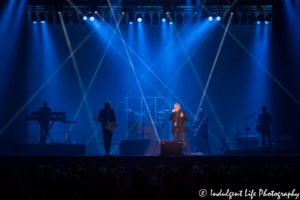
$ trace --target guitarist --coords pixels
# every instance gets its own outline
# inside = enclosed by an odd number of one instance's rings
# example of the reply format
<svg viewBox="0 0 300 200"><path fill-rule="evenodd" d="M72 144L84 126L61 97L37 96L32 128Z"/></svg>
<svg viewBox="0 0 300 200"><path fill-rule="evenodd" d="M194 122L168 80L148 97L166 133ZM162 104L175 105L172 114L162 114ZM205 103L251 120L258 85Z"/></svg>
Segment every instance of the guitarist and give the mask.
<svg viewBox="0 0 300 200"><path fill-rule="evenodd" d="M107 121L111 123L116 123L115 113L113 109L110 108L110 104L112 104L108 101L107 100L104 104L104 106L105 108L100 110L98 117L98 121L103 122L102 127L104 144L105 152L106 152L105 156L110 156L110 150L112 138L112 132L109 130L105 128Z"/></svg>
<svg viewBox="0 0 300 200"><path fill-rule="evenodd" d="M195 145L197 153L198 152L204 152L210 154L211 152L211 151L208 139L208 118L205 114L205 110L202 108L200 108L200 124L198 128L196 134L195 132L194 136L196 140L196 145Z"/></svg>
<svg viewBox="0 0 300 200"><path fill-rule="evenodd" d="M271 139L270 124L272 123L272 119L271 114L267 113L266 110L266 106L262 106L262 111L263 113L259 115L257 122L258 123L262 123L260 124L261 128L262 142L263 147L265 147L265 135L267 136L269 144L270 149L271 147Z"/></svg>

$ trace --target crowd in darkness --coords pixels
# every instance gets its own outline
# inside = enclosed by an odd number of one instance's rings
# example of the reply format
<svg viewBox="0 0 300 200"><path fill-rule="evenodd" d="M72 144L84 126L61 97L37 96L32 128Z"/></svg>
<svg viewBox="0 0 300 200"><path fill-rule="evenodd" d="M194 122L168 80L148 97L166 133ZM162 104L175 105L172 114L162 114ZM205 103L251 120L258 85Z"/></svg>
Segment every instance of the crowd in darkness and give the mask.
<svg viewBox="0 0 300 200"><path fill-rule="evenodd" d="M51 166L37 166L33 169L29 171L21 171L15 175L10 175L9 170L4 169L0 169L0 199L5 200L99 200L187 200L200 199L199 194L199 189L204 189L217 191L230 189L230 191L238 191L247 189L252 190L265 189L286 192L296 188L300 188L300 165L295 165L287 164L283 166L278 166L262 165L252 169L245 167L234 166L228 167L207 165L200 167L196 165L189 169L180 167L173 165L169 167L162 165L158 166L151 172L146 172L142 167L137 166L130 171L126 171L122 166L117 167L109 170L104 167L94 166L87 171L82 163L71 167L67 167L60 165L55 168ZM223 199L228 199L228 197L223 197ZM237 199L247 199L245 197Z"/></svg>

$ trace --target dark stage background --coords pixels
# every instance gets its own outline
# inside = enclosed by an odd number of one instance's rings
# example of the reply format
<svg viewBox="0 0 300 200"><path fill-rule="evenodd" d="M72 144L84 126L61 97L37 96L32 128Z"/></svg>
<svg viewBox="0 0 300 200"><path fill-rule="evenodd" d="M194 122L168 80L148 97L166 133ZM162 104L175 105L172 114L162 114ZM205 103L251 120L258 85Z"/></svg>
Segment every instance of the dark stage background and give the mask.
<svg viewBox="0 0 300 200"><path fill-rule="evenodd" d="M33 110L38 110L44 101L48 102L51 109L67 111L68 120L77 120L76 124L71 127L71 131L85 134L98 132L100 126L91 119L97 116L105 100L110 100L115 111L119 125L115 134L126 133L124 114L125 105L124 96L139 101L136 110L140 107L141 93L122 41L113 32L104 22L90 22L86 24L66 24L66 29L73 51L80 45L73 58L69 58L70 52L63 29L61 24L32 24L24 4L14 4L10 1L1 3L1 34L0 43L2 51L1 58L1 99L0 142L9 143L22 143L33 142L26 133L34 135L40 131L37 122L26 122L25 117ZM299 105L266 71L270 73L298 101L300 100L299 89L299 57L297 53L299 49L299 39L295 32L300 31L288 21L291 10L282 2L283 7L274 4L274 21L267 25L230 25L213 72L202 106L209 118L209 132L222 132L224 124L226 131L236 133L236 124L243 133L245 129L244 119L265 105L275 121L281 122L272 127L272 138L275 143L275 135L299 133ZM145 97L174 97L187 112L189 120L195 115L216 56L224 33L225 27L216 22L203 21L195 24L171 25L167 24L147 25L140 23L119 25L124 40L133 51L128 50L137 78L140 79L147 71L146 63L158 77L149 71L139 82ZM256 134L255 127L258 113L248 120L251 134ZM13 10L18 10L19 18L12 24L6 20ZM60 123L56 123L50 133L64 132L64 126ZM114 23L108 23L119 34ZM296 9L300 10L295 3L294 17L296 17ZM84 102L82 96L88 91ZM148 105L151 109L151 101L147 100ZM98 149L102 153L102 146ZM131 100L129 107L133 106ZM179 37L175 39L179 31ZM95 72L99 64L99 70ZM11 120L13 121L5 128Z"/></svg>

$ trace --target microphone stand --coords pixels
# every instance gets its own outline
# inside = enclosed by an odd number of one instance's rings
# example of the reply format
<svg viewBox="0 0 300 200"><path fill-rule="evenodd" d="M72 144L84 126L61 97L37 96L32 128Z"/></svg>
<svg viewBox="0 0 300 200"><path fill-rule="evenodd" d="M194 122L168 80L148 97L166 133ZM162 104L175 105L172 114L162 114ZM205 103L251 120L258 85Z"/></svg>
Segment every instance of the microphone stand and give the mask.
<svg viewBox="0 0 300 200"><path fill-rule="evenodd" d="M249 127L247 127L247 120L253 116L254 115L262 109L259 109L259 110L255 112L251 115L242 121L246 121L246 145L245 149L248 149L248 142L247 137L248 139L247 135L247 131L249 130Z"/></svg>

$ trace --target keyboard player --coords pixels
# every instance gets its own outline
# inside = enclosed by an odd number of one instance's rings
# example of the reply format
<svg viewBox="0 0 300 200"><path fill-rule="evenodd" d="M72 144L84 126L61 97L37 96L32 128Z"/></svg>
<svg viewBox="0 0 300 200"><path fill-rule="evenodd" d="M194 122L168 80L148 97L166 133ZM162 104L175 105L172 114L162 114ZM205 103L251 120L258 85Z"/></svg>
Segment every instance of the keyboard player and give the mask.
<svg viewBox="0 0 300 200"><path fill-rule="evenodd" d="M40 137L41 139L40 144L45 144L46 142L47 137L49 128L49 123L50 125L49 119L47 119L47 113L50 112L51 112L51 110L48 106L48 104L45 100L44 102L43 105L44 106L39 109L39 112L45 113L45 116L38 121L38 122L40 125Z"/></svg>

